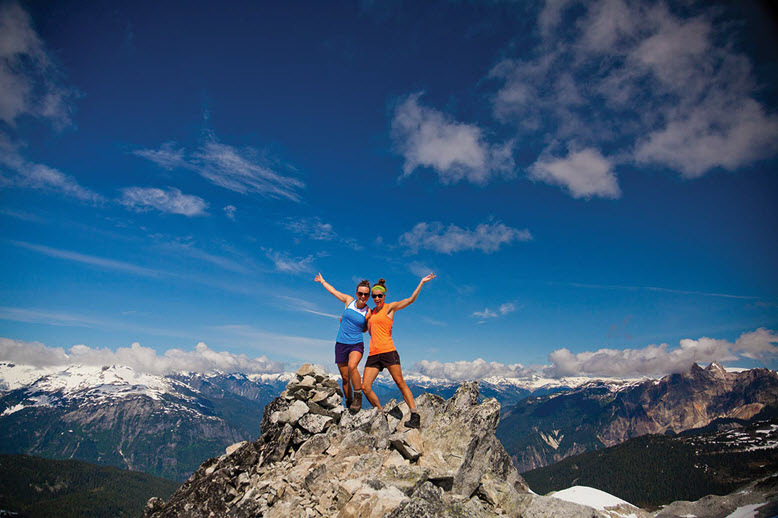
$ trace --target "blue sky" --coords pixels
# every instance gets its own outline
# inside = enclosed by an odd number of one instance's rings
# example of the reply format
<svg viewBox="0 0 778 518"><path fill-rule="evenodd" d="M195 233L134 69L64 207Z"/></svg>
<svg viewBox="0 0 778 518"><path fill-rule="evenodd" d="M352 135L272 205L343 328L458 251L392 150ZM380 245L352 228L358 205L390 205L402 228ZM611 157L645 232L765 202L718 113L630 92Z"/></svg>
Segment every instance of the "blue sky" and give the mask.
<svg viewBox="0 0 778 518"><path fill-rule="evenodd" d="M456 379L492 375L653 375L677 370L692 361L776 367L778 344L778 194L777 31L776 14L757 4L663 3L610 0L591 3L557 0L529 6L505 2L264 2L0 3L0 334L4 359L43 363L56 356L101 362L142 354L148 364L177 353L197 356L213 367L268 371L310 361L331 364L341 305L312 280L318 271L339 290L350 293L360 279L386 278L390 301L406 297L429 270L439 275L396 320L395 340L407 370Z"/></svg>

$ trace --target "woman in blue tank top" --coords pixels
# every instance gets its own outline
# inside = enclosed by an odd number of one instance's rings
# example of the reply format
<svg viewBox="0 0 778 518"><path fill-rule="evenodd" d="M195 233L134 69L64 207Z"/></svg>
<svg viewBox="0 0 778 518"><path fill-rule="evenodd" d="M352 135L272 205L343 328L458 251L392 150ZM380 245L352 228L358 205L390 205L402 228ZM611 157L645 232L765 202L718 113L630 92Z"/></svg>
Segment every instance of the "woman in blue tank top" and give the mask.
<svg viewBox="0 0 778 518"><path fill-rule="evenodd" d="M361 408L362 396L362 390L361 379L357 368L364 352L363 334L367 328L367 321L370 316L370 308L366 305L370 295L370 282L364 279L356 286L356 298L338 291L323 279L322 275L318 273L314 280L322 284L326 290L343 303L345 308L343 312L335 346L335 361L338 366L342 379L343 392L346 399L346 405L351 412L356 412Z"/></svg>

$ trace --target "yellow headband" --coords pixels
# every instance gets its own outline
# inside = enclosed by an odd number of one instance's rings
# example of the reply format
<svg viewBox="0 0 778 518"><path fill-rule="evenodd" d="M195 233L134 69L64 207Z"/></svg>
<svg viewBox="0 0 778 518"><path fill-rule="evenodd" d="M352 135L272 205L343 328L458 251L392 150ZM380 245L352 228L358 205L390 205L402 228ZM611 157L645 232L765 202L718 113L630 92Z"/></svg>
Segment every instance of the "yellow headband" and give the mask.
<svg viewBox="0 0 778 518"><path fill-rule="evenodd" d="M380 285L374 285L372 289L375 290L379 290L384 293L386 293L386 289L384 286Z"/></svg>

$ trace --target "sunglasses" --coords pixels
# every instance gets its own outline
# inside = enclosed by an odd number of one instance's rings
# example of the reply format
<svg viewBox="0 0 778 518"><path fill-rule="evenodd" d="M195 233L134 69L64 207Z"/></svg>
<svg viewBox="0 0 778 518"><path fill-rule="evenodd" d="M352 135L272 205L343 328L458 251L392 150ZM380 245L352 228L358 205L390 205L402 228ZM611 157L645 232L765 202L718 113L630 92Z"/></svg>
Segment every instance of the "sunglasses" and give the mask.
<svg viewBox="0 0 778 518"><path fill-rule="evenodd" d="M376 294L372 294L372 297L375 298L379 298L379 299L384 297L384 294L380 293Z"/></svg>
<svg viewBox="0 0 778 518"><path fill-rule="evenodd" d="M368 297L371 294L368 292L356 292L357 295L360 296Z"/></svg>

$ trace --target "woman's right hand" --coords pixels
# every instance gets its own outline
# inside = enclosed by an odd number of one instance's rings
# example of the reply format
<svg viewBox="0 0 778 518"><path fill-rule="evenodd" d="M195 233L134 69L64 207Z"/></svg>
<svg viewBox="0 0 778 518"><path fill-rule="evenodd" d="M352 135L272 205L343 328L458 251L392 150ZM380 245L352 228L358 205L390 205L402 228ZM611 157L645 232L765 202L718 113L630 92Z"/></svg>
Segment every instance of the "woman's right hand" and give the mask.
<svg viewBox="0 0 778 518"><path fill-rule="evenodd" d="M318 282L323 284L325 282L321 274L322 273L317 273L314 280L316 281L314 282Z"/></svg>

